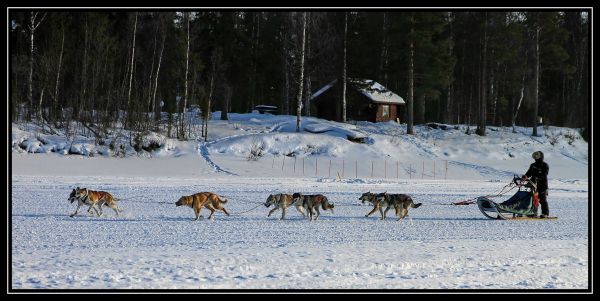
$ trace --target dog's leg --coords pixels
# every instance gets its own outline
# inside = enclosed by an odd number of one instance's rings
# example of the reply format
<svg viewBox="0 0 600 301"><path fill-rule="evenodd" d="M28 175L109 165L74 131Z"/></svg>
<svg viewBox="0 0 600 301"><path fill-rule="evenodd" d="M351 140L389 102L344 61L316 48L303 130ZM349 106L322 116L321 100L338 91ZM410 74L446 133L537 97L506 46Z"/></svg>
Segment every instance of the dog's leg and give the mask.
<svg viewBox="0 0 600 301"><path fill-rule="evenodd" d="M74 213L73 213L69 216L71 217L75 216L78 212L81 206L81 203L78 203L78 205Z"/></svg>
<svg viewBox="0 0 600 301"><path fill-rule="evenodd" d="M97 209L95 209L97 214L99 215L97 216L101 216L103 215L102 204L98 204L100 205L97 205ZM99 211L97 210L98 208L99 210Z"/></svg>
<svg viewBox="0 0 600 301"><path fill-rule="evenodd" d="M399 210L398 221L402 220L403 219L404 209L405 211L404 207L404 206L405 205L401 204L399 206L398 204Z"/></svg>
<svg viewBox="0 0 600 301"><path fill-rule="evenodd" d="M298 211L302 214L303 218L305 218L306 217L304 211L304 207L300 206L296 205L298 206L295 206Z"/></svg>
<svg viewBox="0 0 600 301"><path fill-rule="evenodd" d="M279 208L275 207L274 209L270 210L267 217L270 217L271 214Z"/></svg>
<svg viewBox="0 0 600 301"><path fill-rule="evenodd" d="M316 218L315 216L315 221L319 218L320 214L320 211L318 206L316 207L315 208L315 209L317 213Z"/></svg>
<svg viewBox="0 0 600 301"><path fill-rule="evenodd" d="M230 215L226 210L225 208L221 208L221 209L227 216L231 216Z"/></svg>
<svg viewBox="0 0 600 301"><path fill-rule="evenodd" d="M284 220L286 212L286 208L284 208L286 207L282 208L282 215L280 219L280 220Z"/></svg>
<svg viewBox="0 0 600 301"><path fill-rule="evenodd" d="M112 203L109 205L115 212L117 217L119 216L118 208L117 208L116 204Z"/></svg>
<svg viewBox="0 0 600 301"><path fill-rule="evenodd" d="M391 208L391 207L389 204L386 208L386 209L383 214L383 219L385 219L387 215L387 213Z"/></svg>
<svg viewBox="0 0 600 301"><path fill-rule="evenodd" d="M372 210L366 215L364 216L367 217L368 217L375 212L378 208L378 207L376 204L373 209L374 210Z"/></svg>
<svg viewBox="0 0 600 301"><path fill-rule="evenodd" d="M98 206L93 205L92 206L92 207L96 213L99 218L103 213L102 210L101 206L102 207L101 203L99 206L98 204L99 209L101 210L99 212L97 208L96 207Z"/></svg>
<svg viewBox="0 0 600 301"><path fill-rule="evenodd" d="M385 217L381 206L378 206L378 209L381 215L381 218L379 219L384 220Z"/></svg>
<svg viewBox="0 0 600 301"><path fill-rule="evenodd" d="M194 211L196 216L195 220L198 220L200 215L201 208L194 208Z"/></svg>
<svg viewBox="0 0 600 301"><path fill-rule="evenodd" d="M213 213L214 215L215 210L211 208L208 209L212 211L211 212L208 218L209 220L212 219Z"/></svg>

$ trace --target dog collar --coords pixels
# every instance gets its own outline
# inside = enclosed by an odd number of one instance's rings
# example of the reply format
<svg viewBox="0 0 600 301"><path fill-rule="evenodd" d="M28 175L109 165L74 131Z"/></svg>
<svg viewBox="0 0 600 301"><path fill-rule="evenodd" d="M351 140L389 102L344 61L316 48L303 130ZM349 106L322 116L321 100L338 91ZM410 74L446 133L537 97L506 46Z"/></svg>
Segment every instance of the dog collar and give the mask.
<svg viewBox="0 0 600 301"><path fill-rule="evenodd" d="M89 190L86 189L86 195L81 199L84 203L86 201L89 195Z"/></svg>

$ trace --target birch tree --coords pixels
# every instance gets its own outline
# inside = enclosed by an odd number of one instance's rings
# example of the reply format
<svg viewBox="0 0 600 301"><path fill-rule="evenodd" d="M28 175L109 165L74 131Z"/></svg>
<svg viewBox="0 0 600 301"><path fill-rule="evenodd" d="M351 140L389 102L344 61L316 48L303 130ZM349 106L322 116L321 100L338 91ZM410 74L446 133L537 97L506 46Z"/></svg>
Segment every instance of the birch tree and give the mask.
<svg viewBox="0 0 600 301"><path fill-rule="evenodd" d="M536 18L534 27L535 35L535 53L534 57L535 59L534 63L535 68L534 77L534 85L533 106L533 110L532 114L533 120L533 127L532 136L538 136L537 126L538 120L538 113L539 91L540 62L539 42L540 30L541 30L539 22L540 20L540 12L536 13Z"/></svg>
<svg viewBox="0 0 600 301"><path fill-rule="evenodd" d="M188 83L189 63L189 59L190 37L189 31L190 23L190 15L189 11L186 15L187 30L186 51L185 77L184 78L184 99L181 118L180 117L181 134L180 138L185 140L185 119L187 103L188 93Z"/></svg>
<svg viewBox="0 0 600 301"><path fill-rule="evenodd" d="M28 99L30 103L30 109L33 109L33 76L34 54L34 39L35 31L43 21L46 16L46 12L42 15L41 19L37 20L39 12L35 12L31 11L30 13L29 26L28 24L30 43L30 50L29 65L28 88ZM27 114L30 116L30 113Z"/></svg>
<svg viewBox="0 0 600 301"><path fill-rule="evenodd" d="M411 13L410 20L409 48L409 55L408 86L407 113L407 134L414 135L413 124L413 114L414 92L414 15L415 14Z"/></svg>
<svg viewBox="0 0 600 301"><path fill-rule="evenodd" d="M307 13L303 11L302 22L302 31L301 50L300 67L299 84L297 100L297 115L296 128L296 132L300 132L301 115L302 107L302 97L304 78L304 66L306 43L306 35Z"/></svg>
<svg viewBox="0 0 600 301"><path fill-rule="evenodd" d="M344 19L344 24L343 55L343 59L342 82L342 122L346 122L347 121L346 102L346 90L347 80L346 76L347 68L346 63L347 65L347 32L348 18L348 14L346 11Z"/></svg>
<svg viewBox="0 0 600 301"><path fill-rule="evenodd" d="M136 37L137 25L137 17L138 15L136 11L135 16L133 33L132 44L131 59L130 66L130 70L129 75L130 73L129 80L129 85L127 97L127 108L129 111L131 97L130 99L132 86L132 82L134 71L135 46Z"/></svg>
<svg viewBox="0 0 600 301"><path fill-rule="evenodd" d="M487 104L487 41L487 12L485 12L484 17L482 45L482 59L481 84L481 88L479 100L480 106L479 117L479 121L477 130L477 134L481 136L486 136L486 126Z"/></svg>

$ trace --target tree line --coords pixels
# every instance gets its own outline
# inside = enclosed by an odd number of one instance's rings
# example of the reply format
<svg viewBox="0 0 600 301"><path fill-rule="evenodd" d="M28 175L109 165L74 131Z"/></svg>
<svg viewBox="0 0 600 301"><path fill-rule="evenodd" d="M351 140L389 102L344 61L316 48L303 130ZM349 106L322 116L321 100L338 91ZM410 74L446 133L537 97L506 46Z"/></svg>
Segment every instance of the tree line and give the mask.
<svg viewBox="0 0 600 301"><path fill-rule="evenodd" d="M194 106L202 109L201 120L207 120L211 111L221 110L221 119L227 119L228 112L250 112L256 104L277 105L281 114L296 114L299 126L302 116L310 116L310 100L313 92L335 79L340 79L345 88L346 78L374 79L407 100L406 117L408 133L414 133L413 124L432 122L477 125L477 133L484 136L486 125L536 126L541 115L544 124L588 128L590 65L590 19L587 11L320 11L156 11L41 11L9 10L10 76L10 100L12 121L39 120L57 128L66 127L75 120L99 135L115 124L136 131L157 130L164 115L169 121L169 135L183 139L190 138L188 112ZM203 123L202 134L206 138L207 123ZM341 94L341 103L345 105L345 93Z"/></svg>

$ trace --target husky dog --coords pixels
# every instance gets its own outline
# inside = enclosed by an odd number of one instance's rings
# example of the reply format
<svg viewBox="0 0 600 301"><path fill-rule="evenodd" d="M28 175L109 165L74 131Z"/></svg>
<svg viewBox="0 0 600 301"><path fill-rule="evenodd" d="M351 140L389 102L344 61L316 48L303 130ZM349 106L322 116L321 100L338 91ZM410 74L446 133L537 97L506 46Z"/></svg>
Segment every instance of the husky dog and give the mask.
<svg viewBox="0 0 600 301"><path fill-rule="evenodd" d="M392 206L395 208L396 214L399 218L397 219L400 220L406 217L408 213L408 208L416 208L420 207L423 203L414 203L411 197L405 194L390 194L384 193L382 197L377 197L378 199L380 198L384 199L388 206Z"/></svg>
<svg viewBox="0 0 600 301"><path fill-rule="evenodd" d="M330 209L333 213L334 204L329 202L327 198L323 195L319 194L313 195L303 195L300 193L295 193L294 198L299 200L302 204L302 206L306 208L309 221L313 221L313 214L314 216L313 208L317 213L314 219L317 220L320 215L319 206L324 210Z"/></svg>
<svg viewBox="0 0 600 301"><path fill-rule="evenodd" d="M292 195L286 194L270 194L264 204L267 208L274 204L274 209L270 210L267 217L268 217L275 211L282 208L282 215L280 219L281 220L285 219L286 210L289 206L294 205L298 211L302 214L303 218L305 217L304 209L302 205L302 201L295 197L297 194Z"/></svg>
<svg viewBox="0 0 600 301"><path fill-rule="evenodd" d="M70 202L78 201L78 206L73 214L69 215L72 217L78 213L79 209L82 205L89 205L88 212L90 212L92 208L96 213L99 217L103 214L102 210L102 206L104 205L113 209L118 217L119 213L123 209L118 208L116 204L117 199L113 197L110 193L102 191L96 191L90 190L86 188L81 188L77 187L76 189L73 189L69 197Z"/></svg>
<svg viewBox="0 0 600 301"><path fill-rule="evenodd" d="M193 220L197 220L201 216L200 212L203 207L211 211L211 212L208 218L211 219L213 214L214 214L215 210L221 210L228 216L230 215L222 205L223 204L227 203L228 200L220 197L218 195L211 192L201 192L188 196L182 196L176 203L176 207L181 206L186 206L190 207L194 210L196 218Z"/></svg>
<svg viewBox="0 0 600 301"><path fill-rule="evenodd" d="M387 201L387 200L384 196L387 192L375 194L370 192L367 192L362 194L359 200L361 200L363 204L367 202L373 203L374 207L369 213L364 216L368 217L376 211L379 210L381 216L381 220L385 219L387 212L393 207ZM382 207L386 207L385 213L382 209Z"/></svg>

